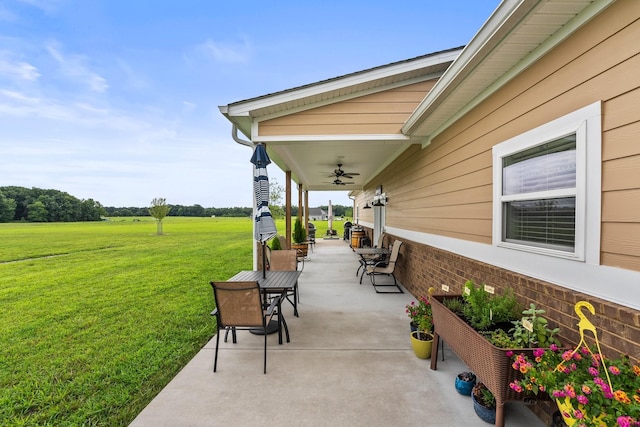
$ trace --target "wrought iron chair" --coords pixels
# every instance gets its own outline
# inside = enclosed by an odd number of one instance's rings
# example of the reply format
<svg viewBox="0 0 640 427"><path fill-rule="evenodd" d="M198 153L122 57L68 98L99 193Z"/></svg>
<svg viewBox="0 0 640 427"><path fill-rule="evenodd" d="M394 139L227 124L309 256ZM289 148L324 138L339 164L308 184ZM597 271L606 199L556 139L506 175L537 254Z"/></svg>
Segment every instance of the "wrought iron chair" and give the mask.
<svg viewBox="0 0 640 427"><path fill-rule="evenodd" d="M384 261L379 262L373 265L368 265L366 268L366 273L370 278L372 284L377 293L404 293L401 287L397 285L397 282L394 273L399 253L399 249L403 242L396 239L393 244L391 253L389 259ZM394 284L376 284L375 279L376 275L387 275L393 277ZM379 291L376 287L396 287L399 292Z"/></svg>
<svg viewBox="0 0 640 427"><path fill-rule="evenodd" d="M298 262L297 251L292 249L293 250L281 250L271 251L270 262L270 271L297 271L297 266ZM299 318L297 307L299 300L298 282L296 282L293 290L286 293L285 296L288 301L294 306L294 315Z"/></svg>
<svg viewBox="0 0 640 427"><path fill-rule="evenodd" d="M280 303L280 297L273 298L267 306L257 282L210 282L213 289L216 307L210 314L216 316L216 346L214 360L213 372L216 372L218 355L220 334L222 330L226 330L225 339L226 343L228 331L232 332L233 344L237 343L236 329L247 330L261 328L264 335L264 371L266 375L267 357L267 327L274 316L278 316L278 328L284 325L288 337L288 330L284 321L277 309Z"/></svg>

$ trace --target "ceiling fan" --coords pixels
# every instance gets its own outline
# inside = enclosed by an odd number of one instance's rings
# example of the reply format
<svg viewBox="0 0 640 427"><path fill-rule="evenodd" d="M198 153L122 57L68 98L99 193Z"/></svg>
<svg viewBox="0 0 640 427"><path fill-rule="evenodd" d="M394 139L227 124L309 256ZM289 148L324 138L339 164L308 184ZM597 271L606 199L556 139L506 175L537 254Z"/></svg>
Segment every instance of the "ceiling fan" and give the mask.
<svg viewBox="0 0 640 427"><path fill-rule="evenodd" d="M345 182L338 178L336 178L331 182L330 183L336 185L347 185L354 184L354 182Z"/></svg>
<svg viewBox="0 0 640 427"><path fill-rule="evenodd" d="M354 175L355 176L361 174L354 172L347 172L342 169L342 164L341 163L337 164L337 169L334 169L333 173L328 176L331 177L335 177L339 180L341 178L352 179ZM336 185L342 185L337 183L336 183Z"/></svg>

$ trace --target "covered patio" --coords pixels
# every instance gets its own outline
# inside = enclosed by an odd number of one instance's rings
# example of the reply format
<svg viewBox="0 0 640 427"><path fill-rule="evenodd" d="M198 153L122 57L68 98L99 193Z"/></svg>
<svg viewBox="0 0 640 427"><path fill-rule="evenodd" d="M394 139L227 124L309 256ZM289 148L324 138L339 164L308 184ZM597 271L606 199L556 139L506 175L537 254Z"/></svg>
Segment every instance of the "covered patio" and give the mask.
<svg viewBox="0 0 640 427"><path fill-rule="evenodd" d="M300 282L300 317L294 317L291 305L283 306L292 341L279 346L275 334L269 337L267 375L262 374L262 338L239 330L237 344L221 343L217 373L212 372L215 339L209 342L173 380L137 417L130 426L234 426L257 425L307 426L447 426L452 425L487 426L474 412L471 398L457 394L454 387L455 375L467 369L445 344L444 361L439 363L437 371L429 370L429 360L418 359L411 350L405 305L415 299L411 294L376 294L366 277L359 286L355 273L358 263L357 258L345 240L319 240L304 267ZM506 426L539 427L545 425L521 403L507 403Z"/></svg>

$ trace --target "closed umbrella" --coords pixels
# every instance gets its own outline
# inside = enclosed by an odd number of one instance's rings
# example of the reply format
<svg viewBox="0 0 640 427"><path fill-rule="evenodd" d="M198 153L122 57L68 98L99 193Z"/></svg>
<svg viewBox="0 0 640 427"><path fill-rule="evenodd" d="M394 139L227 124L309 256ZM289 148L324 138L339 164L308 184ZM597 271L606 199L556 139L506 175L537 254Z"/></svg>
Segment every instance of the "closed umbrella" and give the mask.
<svg viewBox="0 0 640 427"><path fill-rule="evenodd" d="M331 200L329 200L328 207L328 227L330 235L331 237L333 234L333 228L332 230L333 223L333 213Z"/></svg>
<svg viewBox="0 0 640 427"><path fill-rule="evenodd" d="M277 234L275 223L268 206L269 200L269 184L267 170L267 165L271 163L265 148L264 144L258 144L255 149L250 162L254 164L254 193L256 208L255 216L254 237L256 241L262 243L263 264L263 276L266 269L265 265L266 255L265 251L266 242Z"/></svg>

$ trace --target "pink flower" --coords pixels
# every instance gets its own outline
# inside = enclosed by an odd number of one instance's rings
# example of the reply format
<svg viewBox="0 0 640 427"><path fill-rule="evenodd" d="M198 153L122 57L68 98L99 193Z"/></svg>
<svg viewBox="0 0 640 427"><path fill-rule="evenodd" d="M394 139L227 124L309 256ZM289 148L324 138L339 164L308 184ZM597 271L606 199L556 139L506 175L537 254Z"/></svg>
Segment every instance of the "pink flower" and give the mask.
<svg viewBox="0 0 640 427"><path fill-rule="evenodd" d="M508 357L512 357L514 353L512 352L514 351L509 350L506 352L506 356Z"/></svg>
<svg viewBox="0 0 640 427"><path fill-rule="evenodd" d="M618 367L614 366L610 366L609 368L609 372L614 375L619 375L620 373L620 369Z"/></svg>
<svg viewBox="0 0 640 427"><path fill-rule="evenodd" d="M592 392L590 387L586 385L583 385L581 389L584 394L587 395L591 394L591 392Z"/></svg>
<svg viewBox="0 0 640 427"><path fill-rule="evenodd" d="M538 348L533 351L533 355L536 357L541 357L543 356L545 352L544 349Z"/></svg>
<svg viewBox="0 0 640 427"><path fill-rule="evenodd" d="M551 344L550 347L551 351L555 352L558 351L559 347L555 344Z"/></svg>
<svg viewBox="0 0 640 427"><path fill-rule="evenodd" d="M598 369L597 369L594 367L589 367L588 370L589 374L593 376L593 377L597 377L599 374Z"/></svg>
<svg viewBox="0 0 640 427"><path fill-rule="evenodd" d="M586 396L582 395L578 395L577 397L577 401L581 404L583 405L587 405L589 402L588 398Z"/></svg>
<svg viewBox="0 0 640 427"><path fill-rule="evenodd" d="M629 416L621 416L617 418L617 423L619 427L630 427L632 426L633 418Z"/></svg>
<svg viewBox="0 0 640 427"><path fill-rule="evenodd" d="M567 361L572 359L572 352L567 350L567 351L564 352L562 356L563 360Z"/></svg>

